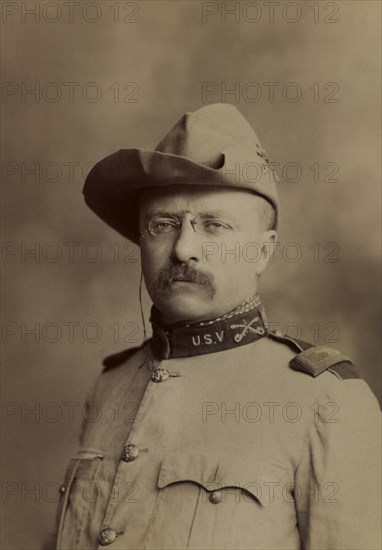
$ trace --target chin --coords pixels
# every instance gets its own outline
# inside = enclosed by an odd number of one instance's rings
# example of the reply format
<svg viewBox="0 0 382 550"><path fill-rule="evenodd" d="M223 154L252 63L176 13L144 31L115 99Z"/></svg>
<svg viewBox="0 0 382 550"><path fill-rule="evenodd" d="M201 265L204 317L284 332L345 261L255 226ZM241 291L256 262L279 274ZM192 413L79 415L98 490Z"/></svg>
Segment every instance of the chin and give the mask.
<svg viewBox="0 0 382 550"><path fill-rule="evenodd" d="M183 321L197 322L197 321L205 319L213 318L214 314L212 310L212 300L206 296L182 295L179 293L169 293L168 299L164 299L163 294L155 304L162 313L165 319L172 323Z"/></svg>

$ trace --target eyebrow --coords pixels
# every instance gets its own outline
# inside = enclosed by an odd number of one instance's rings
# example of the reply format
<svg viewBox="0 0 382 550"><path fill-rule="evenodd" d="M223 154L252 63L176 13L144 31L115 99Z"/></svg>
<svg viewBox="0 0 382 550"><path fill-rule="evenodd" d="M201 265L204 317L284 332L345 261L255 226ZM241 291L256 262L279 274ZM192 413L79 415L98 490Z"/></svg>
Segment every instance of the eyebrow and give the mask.
<svg viewBox="0 0 382 550"><path fill-rule="evenodd" d="M144 216L146 220L150 219L154 216L161 216L165 217L172 216L182 217L186 214L192 213L188 210L184 210L175 212L171 212L159 210L152 210L147 212ZM222 211L217 210L215 211L208 211L195 214L199 217L203 216L211 218L222 218L229 219L233 221L237 221L229 213Z"/></svg>

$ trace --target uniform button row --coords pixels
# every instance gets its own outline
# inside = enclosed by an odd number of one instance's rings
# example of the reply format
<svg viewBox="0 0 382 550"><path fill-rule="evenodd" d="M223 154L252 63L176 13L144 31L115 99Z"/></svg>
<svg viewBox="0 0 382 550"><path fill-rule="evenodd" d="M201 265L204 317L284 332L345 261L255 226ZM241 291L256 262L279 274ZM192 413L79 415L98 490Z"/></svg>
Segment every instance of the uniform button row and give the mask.
<svg viewBox="0 0 382 550"><path fill-rule="evenodd" d="M220 490L216 490L209 495L209 501L214 504L217 504L222 502L223 498L222 493Z"/></svg>
<svg viewBox="0 0 382 550"><path fill-rule="evenodd" d="M133 444L128 444L123 448L122 459L126 462L130 462L136 459L139 453L139 449Z"/></svg>
<svg viewBox="0 0 382 550"><path fill-rule="evenodd" d="M99 542L102 546L106 546L111 544L116 540L117 536L116 532L113 529L109 528L105 528L101 530L101 531L98 538Z"/></svg>
<svg viewBox="0 0 382 550"><path fill-rule="evenodd" d="M152 381L157 383L162 382L168 379L169 377L169 372L167 369L161 368L157 368L152 372L151 379Z"/></svg>

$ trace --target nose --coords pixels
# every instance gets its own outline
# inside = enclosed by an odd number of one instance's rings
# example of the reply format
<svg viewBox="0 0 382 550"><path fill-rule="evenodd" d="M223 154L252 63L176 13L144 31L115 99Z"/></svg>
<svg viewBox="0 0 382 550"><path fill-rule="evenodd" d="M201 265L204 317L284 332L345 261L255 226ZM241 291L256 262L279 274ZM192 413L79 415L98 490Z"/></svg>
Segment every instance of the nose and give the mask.
<svg viewBox="0 0 382 550"><path fill-rule="evenodd" d="M176 239L174 242L172 252L173 258L183 263L192 260L198 262L201 257L201 243L195 227L190 223L191 217L192 216L185 218L180 229Z"/></svg>

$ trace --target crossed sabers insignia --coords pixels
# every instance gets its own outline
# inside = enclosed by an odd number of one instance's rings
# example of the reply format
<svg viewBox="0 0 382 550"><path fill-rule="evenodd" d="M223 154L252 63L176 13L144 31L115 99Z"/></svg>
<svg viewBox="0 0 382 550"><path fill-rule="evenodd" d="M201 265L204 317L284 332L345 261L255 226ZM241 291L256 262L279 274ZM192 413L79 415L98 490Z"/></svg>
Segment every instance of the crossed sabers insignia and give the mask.
<svg viewBox="0 0 382 550"><path fill-rule="evenodd" d="M245 320L243 324L234 324L230 325L230 329L236 329L241 328L243 329L241 333L237 333L234 337L234 341L237 343L241 342L242 340L249 331L252 333L259 335L264 335L265 331L263 327L259 327L253 328L252 325L261 319L257 316L256 315L248 324Z"/></svg>

